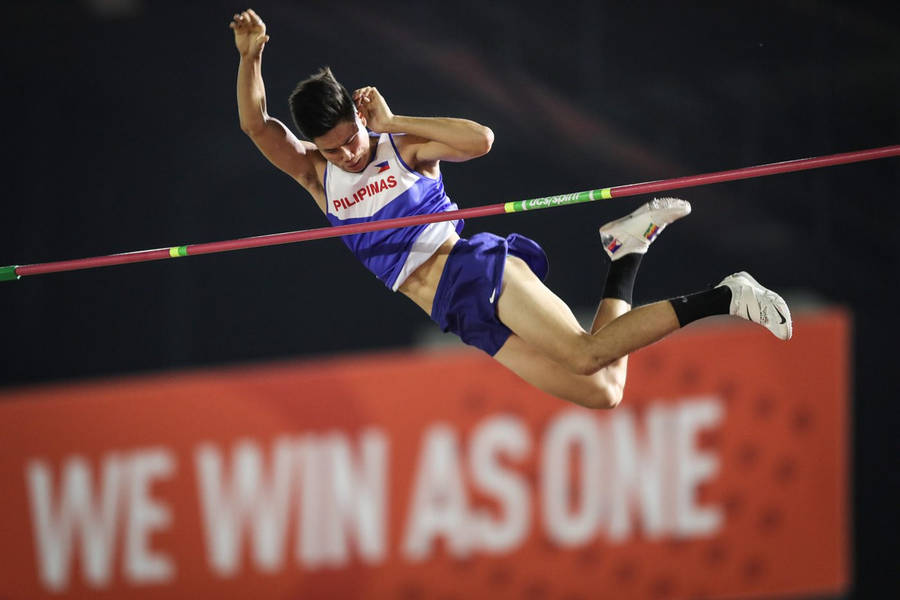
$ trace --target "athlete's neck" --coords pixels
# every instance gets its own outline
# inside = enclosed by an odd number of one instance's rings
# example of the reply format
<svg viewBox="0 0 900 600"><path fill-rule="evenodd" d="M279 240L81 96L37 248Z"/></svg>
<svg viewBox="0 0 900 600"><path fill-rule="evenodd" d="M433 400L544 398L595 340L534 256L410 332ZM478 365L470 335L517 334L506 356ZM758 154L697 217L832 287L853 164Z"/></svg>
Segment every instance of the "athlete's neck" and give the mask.
<svg viewBox="0 0 900 600"><path fill-rule="evenodd" d="M366 163L367 167L374 159L377 153L378 145L380 139L380 135L376 137L370 137L370 144L369 155Z"/></svg>

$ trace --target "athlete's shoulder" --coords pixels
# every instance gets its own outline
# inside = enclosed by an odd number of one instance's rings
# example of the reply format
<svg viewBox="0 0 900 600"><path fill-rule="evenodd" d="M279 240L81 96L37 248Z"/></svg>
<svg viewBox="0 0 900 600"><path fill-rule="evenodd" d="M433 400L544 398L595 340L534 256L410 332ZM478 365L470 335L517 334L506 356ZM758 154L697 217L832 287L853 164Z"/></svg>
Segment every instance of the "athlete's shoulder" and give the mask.
<svg viewBox="0 0 900 600"><path fill-rule="evenodd" d="M391 134L391 139L395 149L400 158L409 169L426 175L430 178L434 179L438 177L439 173L438 161L432 161L425 163L418 160L418 148L430 141L426 138L411 134L402 133L400 134Z"/></svg>
<svg viewBox="0 0 900 600"><path fill-rule="evenodd" d="M326 213L326 195L324 183L326 178L326 171L328 166L328 162L317 149L310 152L310 157L314 168L312 172L302 174L294 178L305 190L313 199L319 208Z"/></svg>

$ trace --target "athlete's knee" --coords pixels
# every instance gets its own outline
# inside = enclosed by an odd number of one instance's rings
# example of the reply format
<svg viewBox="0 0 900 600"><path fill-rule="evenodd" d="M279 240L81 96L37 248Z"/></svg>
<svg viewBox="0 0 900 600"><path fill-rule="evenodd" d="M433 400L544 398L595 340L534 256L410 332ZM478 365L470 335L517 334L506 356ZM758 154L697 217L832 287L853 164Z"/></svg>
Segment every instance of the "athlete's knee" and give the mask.
<svg viewBox="0 0 900 600"><path fill-rule="evenodd" d="M607 404L602 408L607 408L609 409L616 408L622 401L624 394L624 386L617 384L607 384L607 397L606 395Z"/></svg>
<svg viewBox="0 0 900 600"><path fill-rule="evenodd" d="M612 409L619 405L623 398L627 373L625 363L610 363L588 376L579 378L582 384L582 397L578 403L593 409Z"/></svg>
<svg viewBox="0 0 900 600"><path fill-rule="evenodd" d="M593 409L612 409L616 407L621 403L623 395L623 387L613 383L602 381L596 381L584 391L584 392L576 401L579 405Z"/></svg>

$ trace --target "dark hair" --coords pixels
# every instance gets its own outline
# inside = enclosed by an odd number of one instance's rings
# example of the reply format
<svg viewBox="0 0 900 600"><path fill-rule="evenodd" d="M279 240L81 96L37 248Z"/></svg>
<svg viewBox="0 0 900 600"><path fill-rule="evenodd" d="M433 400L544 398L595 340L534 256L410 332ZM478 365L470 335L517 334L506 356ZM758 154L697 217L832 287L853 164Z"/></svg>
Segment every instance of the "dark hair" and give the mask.
<svg viewBox="0 0 900 600"><path fill-rule="evenodd" d="M350 95L344 86L336 80L329 67L325 66L308 78L299 83L289 97L290 110L295 125L300 132L310 140L325 134L342 121L354 121L356 108Z"/></svg>

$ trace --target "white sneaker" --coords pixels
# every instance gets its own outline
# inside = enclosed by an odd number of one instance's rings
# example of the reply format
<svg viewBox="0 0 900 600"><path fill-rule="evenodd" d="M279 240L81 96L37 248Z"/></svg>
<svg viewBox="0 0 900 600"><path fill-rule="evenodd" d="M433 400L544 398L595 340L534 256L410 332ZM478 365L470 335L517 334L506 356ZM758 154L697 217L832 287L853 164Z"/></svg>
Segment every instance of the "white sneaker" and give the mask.
<svg viewBox="0 0 900 600"><path fill-rule="evenodd" d="M651 244L667 225L691 213L691 207L689 202L676 198L655 198L651 201L641 206L627 216L603 225L599 230L602 244L612 261L630 253L645 253Z"/></svg>
<svg viewBox="0 0 900 600"><path fill-rule="evenodd" d="M716 287L727 286L732 291L732 300L730 306L730 314L764 326L780 339L787 340L792 337L792 322L790 312L784 300L776 293L762 286L751 276L747 273L742 271L728 276Z"/></svg>

